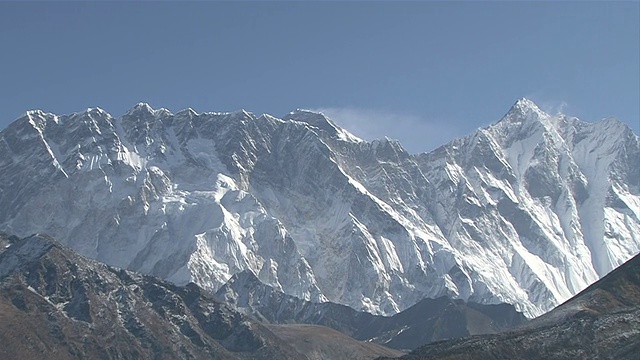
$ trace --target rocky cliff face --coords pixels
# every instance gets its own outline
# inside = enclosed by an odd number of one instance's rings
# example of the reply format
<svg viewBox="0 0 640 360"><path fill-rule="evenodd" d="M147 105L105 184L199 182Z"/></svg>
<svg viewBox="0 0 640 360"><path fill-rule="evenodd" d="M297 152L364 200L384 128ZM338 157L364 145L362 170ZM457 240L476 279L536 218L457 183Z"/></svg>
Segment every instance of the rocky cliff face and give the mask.
<svg viewBox="0 0 640 360"><path fill-rule="evenodd" d="M640 250L639 139L627 126L613 119L591 124L563 115L549 116L527 100L519 100L501 121L427 154L409 155L398 142L387 139L367 143L346 132L321 114L300 110L281 118L247 113L197 113L190 109L175 114L140 103L118 119L97 108L63 117L31 110L0 133L0 227L24 237L37 231L52 234L80 253L109 264L158 276L181 285L191 281L214 292L235 274L248 269L262 282L295 297L318 302L328 300L378 314L392 314L407 308L426 297L448 296L483 303L509 302L530 316L538 315L586 287Z"/></svg>
<svg viewBox="0 0 640 360"><path fill-rule="evenodd" d="M207 358L226 359L306 359L265 327L240 314L227 305L215 300L193 284L181 287L150 277L110 267L82 257L47 236L35 235L15 242L0 255L0 338L3 345L0 354L2 358L20 359L37 358L60 359L96 358L107 359L203 359Z"/></svg>

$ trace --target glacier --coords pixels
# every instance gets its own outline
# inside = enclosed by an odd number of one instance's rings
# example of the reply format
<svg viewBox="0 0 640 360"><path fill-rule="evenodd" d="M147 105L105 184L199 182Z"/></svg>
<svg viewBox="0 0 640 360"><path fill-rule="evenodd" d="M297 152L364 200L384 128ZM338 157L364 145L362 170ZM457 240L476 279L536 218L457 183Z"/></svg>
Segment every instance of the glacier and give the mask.
<svg viewBox="0 0 640 360"><path fill-rule="evenodd" d="M264 283L287 294L315 302L331 301L376 314L394 314L428 297L446 296L488 304L508 302L530 317L540 315L574 295L640 251L640 141L627 125L611 117L592 124L564 114L548 115L527 99L520 99L500 120L428 153L410 154L394 139L363 141L321 113L298 109L280 118L265 114L258 116L244 110L227 113L198 113L190 108L176 113L139 103L117 119L98 107L65 116L30 110L0 133L0 229L23 237L35 233L48 233L82 254L110 265L158 276L180 285L192 282L214 292L235 274L250 270Z"/></svg>

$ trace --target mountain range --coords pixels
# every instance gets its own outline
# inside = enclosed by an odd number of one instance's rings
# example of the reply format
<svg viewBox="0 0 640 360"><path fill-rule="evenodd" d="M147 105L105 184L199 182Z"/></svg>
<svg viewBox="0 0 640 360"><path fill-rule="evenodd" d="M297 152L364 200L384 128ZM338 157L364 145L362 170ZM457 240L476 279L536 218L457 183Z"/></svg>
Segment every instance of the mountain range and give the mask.
<svg viewBox="0 0 640 360"><path fill-rule="evenodd" d="M426 154L408 154L396 140L362 141L322 114L300 109L280 118L241 111L230 113L198 113L189 108L175 114L140 103L117 119L98 107L65 116L30 110L0 133L0 228L23 238L35 233L48 233L82 255L114 266L160 277L180 286L193 282L206 291L216 292L238 273L249 272L266 285L289 296L316 303L329 301L377 315L393 315L427 298L447 297L482 304L510 303L529 317L540 315L573 296L639 252L640 248L640 141L626 124L611 118L591 124L563 114L548 115L528 99L519 99L501 120Z"/></svg>

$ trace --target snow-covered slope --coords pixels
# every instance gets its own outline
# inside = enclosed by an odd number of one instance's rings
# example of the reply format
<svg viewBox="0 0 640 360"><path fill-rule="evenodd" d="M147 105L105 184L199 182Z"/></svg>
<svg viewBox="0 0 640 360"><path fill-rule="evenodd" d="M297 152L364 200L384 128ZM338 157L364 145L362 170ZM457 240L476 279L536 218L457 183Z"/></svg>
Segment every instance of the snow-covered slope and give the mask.
<svg viewBox="0 0 640 360"><path fill-rule="evenodd" d="M0 228L23 236L42 231L64 240L80 253L109 264L159 276L179 284L191 281L215 291L234 274L249 269L263 282L290 295L313 301L329 300L375 313L393 314L425 298L444 295L484 303L509 302L530 316L542 313L587 286L640 250L639 141L629 128L615 119L590 124L564 115L549 116L528 100L522 99L498 122L427 154L409 155L397 141L386 139L367 143L355 137L321 114L298 109L281 119L242 111L231 113L197 113L188 108L175 114L140 103L118 119L97 108L63 117L31 110L0 133Z"/></svg>

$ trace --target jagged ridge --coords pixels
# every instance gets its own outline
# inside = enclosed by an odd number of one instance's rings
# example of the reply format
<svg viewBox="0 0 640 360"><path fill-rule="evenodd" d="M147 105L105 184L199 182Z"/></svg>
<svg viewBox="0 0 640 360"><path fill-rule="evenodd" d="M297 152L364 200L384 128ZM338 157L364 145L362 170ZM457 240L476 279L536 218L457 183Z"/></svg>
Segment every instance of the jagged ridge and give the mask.
<svg viewBox="0 0 640 360"><path fill-rule="evenodd" d="M563 115L549 116L527 100L521 100L497 123L427 154L409 155L396 140L365 142L349 134L323 115L302 110L279 119L268 115L256 116L245 111L230 113L197 113L189 108L175 114L140 103L117 120L99 108L60 117L33 110L0 133L0 226L23 237L34 232L49 232L82 254L113 265L159 276L181 285L191 281L215 291L234 274L247 269L256 274L261 281L288 294L311 301L329 300L374 313L393 314L427 297L447 296L484 303L510 302L530 316L544 312L587 286L640 250L638 137L617 119L591 124Z"/></svg>

